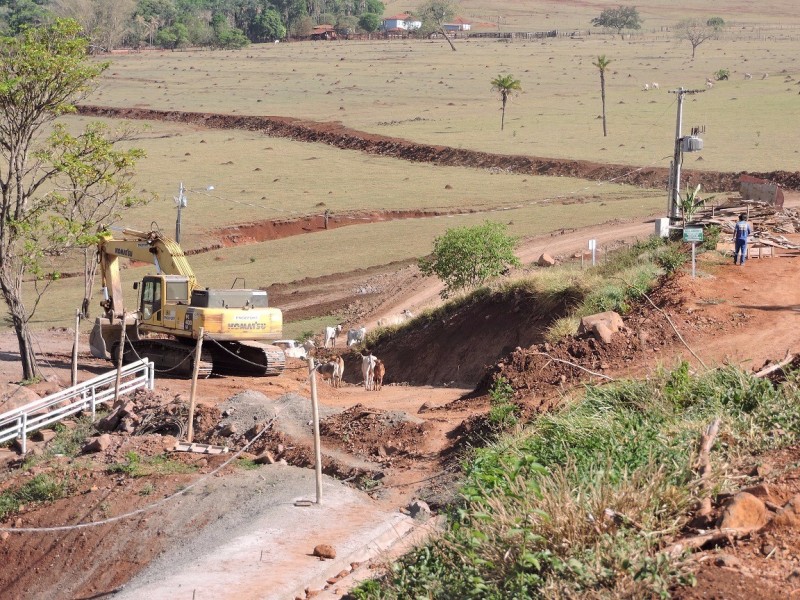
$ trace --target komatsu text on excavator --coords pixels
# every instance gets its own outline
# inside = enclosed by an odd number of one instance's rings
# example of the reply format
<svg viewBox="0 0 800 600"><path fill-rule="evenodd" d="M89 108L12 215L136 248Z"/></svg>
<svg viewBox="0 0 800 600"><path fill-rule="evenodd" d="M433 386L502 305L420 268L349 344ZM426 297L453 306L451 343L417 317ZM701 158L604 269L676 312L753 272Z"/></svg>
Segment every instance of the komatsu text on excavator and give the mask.
<svg viewBox="0 0 800 600"><path fill-rule="evenodd" d="M251 376L278 375L284 370L285 354L281 348L261 342L280 339L282 335L282 312L278 309L268 307L266 291L255 289L212 289L200 288L179 244L155 231L146 233L128 229L103 234L98 244L98 257L102 278L104 315L96 319L90 338L92 356L113 360L118 356L124 318L125 329L124 364L146 357L154 362L156 370L167 375L184 377L193 375L196 340L202 327L203 331L202 355L198 367L200 376L215 374L231 374ZM124 305L119 262L120 257L155 265L155 273L133 284L138 291L138 303L135 311L126 310Z"/></svg>

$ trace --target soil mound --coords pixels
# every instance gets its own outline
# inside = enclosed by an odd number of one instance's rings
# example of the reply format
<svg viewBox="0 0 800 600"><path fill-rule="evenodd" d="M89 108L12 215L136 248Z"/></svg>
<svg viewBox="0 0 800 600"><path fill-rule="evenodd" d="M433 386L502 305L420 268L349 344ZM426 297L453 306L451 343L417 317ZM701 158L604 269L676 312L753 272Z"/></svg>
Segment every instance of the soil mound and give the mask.
<svg viewBox="0 0 800 600"><path fill-rule="evenodd" d="M415 385L453 385L461 387L473 387L481 379L487 367L520 347L527 347L543 342L543 334L548 325L565 314L577 299L579 292L571 289L544 305L541 298L532 292L519 288L506 294L489 294L477 297L467 305L452 311L444 310L431 316L415 320L402 330L402 335L392 335L378 341L371 351L385 362L387 368L385 383L409 383Z"/></svg>

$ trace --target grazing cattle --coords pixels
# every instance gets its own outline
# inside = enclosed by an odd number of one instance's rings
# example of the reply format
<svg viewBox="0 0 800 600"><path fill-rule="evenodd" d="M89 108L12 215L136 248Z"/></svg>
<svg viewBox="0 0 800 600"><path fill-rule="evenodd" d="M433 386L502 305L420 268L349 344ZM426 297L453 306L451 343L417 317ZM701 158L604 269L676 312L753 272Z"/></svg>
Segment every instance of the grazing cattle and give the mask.
<svg viewBox="0 0 800 600"><path fill-rule="evenodd" d="M769 77L769 73L764 72L761 78L763 81Z"/></svg>
<svg viewBox="0 0 800 600"><path fill-rule="evenodd" d="M714 84L712 81L708 81L708 79L705 84L707 88L711 89L712 87L713 89Z"/></svg>
<svg viewBox="0 0 800 600"><path fill-rule="evenodd" d="M750 73L745 73L744 76L745 80L749 80L752 79L752 74Z"/></svg>
<svg viewBox="0 0 800 600"><path fill-rule="evenodd" d="M336 386L336 380L339 370L339 365L338 361L334 359L325 363L321 363L314 368L322 376L323 380L327 380L332 386Z"/></svg>
<svg viewBox="0 0 800 600"><path fill-rule="evenodd" d="M358 344L362 344L364 342L367 328L363 327L359 329L350 329L347 334L347 343L346 341L348 347Z"/></svg>
<svg viewBox="0 0 800 600"><path fill-rule="evenodd" d="M335 360L337 361L338 368L334 380L334 387L340 387L343 380L343 376L345 367L345 363L343 357L340 355L338 355Z"/></svg>
<svg viewBox="0 0 800 600"><path fill-rule="evenodd" d="M374 368L373 381L374 382L373 389L377 391L381 390L385 373L385 364L380 359L376 359Z"/></svg>
<svg viewBox="0 0 800 600"><path fill-rule="evenodd" d="M659 83L655 82L654 81L651 85L652 89L659 89Z"/></svg>
<svg viewBox="0 0 800 600"><path fill-rule="evenodd" d="M649 83L648 85L647 83L643 85L643 91L648 91L650 88Z"/></svg>
<svg viewBox="0 0 800 600"><path fill-rule="evenodd" d="M309 338L302 345L306 351L306 355L309 356L313 355L316 349L316 345L313 339Z"/></svg>
<svg viewBox="0 0 800 600"><path fill-rule="evenodd" d="M374 372L377 359L371 353L366 356L362 356L362 374L364 378L364 384L365 390L372 390L374 387Z"/></svg>
<svg viewBox="0 0 800 600"><path fill-rule="evenodd" d="M342 329L342 325L340 324L334 327L330 326L326 326L324 333L324 347L327 348L331 347L335 347L337 338Z"/></svg>

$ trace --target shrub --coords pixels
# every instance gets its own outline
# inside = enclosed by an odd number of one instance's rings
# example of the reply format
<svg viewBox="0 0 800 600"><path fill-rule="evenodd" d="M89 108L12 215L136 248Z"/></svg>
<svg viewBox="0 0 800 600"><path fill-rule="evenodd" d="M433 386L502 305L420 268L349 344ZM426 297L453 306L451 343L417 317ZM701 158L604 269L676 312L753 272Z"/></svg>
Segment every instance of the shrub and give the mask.
<svg viewBox="0 0 800 600"><path fill-rule="evenodd" d="M730 73L728 69L718 69L714 74L714 76L715 80L719 81L728 80L730 75Z"/></svg>

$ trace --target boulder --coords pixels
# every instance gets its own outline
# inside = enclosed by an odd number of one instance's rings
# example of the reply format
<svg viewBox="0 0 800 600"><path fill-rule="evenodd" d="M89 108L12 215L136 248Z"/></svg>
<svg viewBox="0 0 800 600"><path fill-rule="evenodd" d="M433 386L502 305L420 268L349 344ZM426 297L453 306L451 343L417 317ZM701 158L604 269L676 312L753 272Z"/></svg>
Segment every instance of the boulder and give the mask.
<svg viewBox="0 0 800 600"><path fill-rule="evenodd" d="M30 389L26 386L21 386L16 384L0 382L0 413L10 411L41 399L32 389Z"/></svg>
<svg viewBox="0 0 800 600"><path fill-rule="evenodd" d="M108 434L102 434L101 436L88 439L82 450L85 453L101 452L106 450L111 445L111 436Z"/></svg>
<svg viewBox="0 0 800 600"><path fill-rule="evenodd" d="M756 530L764 526L769 519L767 509L763 501L757 497L747 492L739 492L731 498L723 509L717 522L717 526L721 529Z"/></svg>
<svg viewBox="0 0 800 600"><path fill-rule="evenodd" d="M38 442L48 442L55 438L57 434L56 431L49 429L40 429L33 433L32 439Z"/></svg>
<svg viewBox="0 0 800 600"><path fill-rule="evenodd" d="M98 431L115 431L119 425L122 418L122 411L120 406L114 409L107 415L98 421L97 422L96 427Z"/></svg>
<svg viewBox="0 0 800 600"><path fill-rule="evenodd" d="M408 510L411 517L417 520L425 521L431 517L431 510L428 504L421 500L415 500L409 505Z"/></svg>
<svg viewBox="0 0 800 600"><path fill-rule="evenodd" d="M606 311L606 312L594 314L581 318L581 322L578 330L578 334L590 333L593 326L597 323L601 323L608 327L611 332L615 333L624 327L624 323L621 316L617 313L613 311Z"/></svg>
<svg viewBox="0 0 800 600"><path fill-rule="evenodd" d="M542 253L537 261L537 265L541 267L552 267L556 265L555 259L547 253Z"/></svg>
<svg viewBox="0 0 800 600"><path fill-rule="evenodd" d="M336 551L331 545L327 544L320 544L315 547L313 551L313 555L318 557L321 559L334 559L336 556Z"/></svg>
<svg viewBox="0 0 800 600"><path fill-rule="evenodd" d="M253 462L256 464L274 464L275 460L273 456L269 451L265 451L254 459Z"/></svg>
<svg viewBox="0 0 800 600"><path fill-rule="evenodd" d="M613 332L607 325L602 322L595 322L591 328L591 332L595 339L599 341L605 345L611 343L613 336Z"/></svg>
<svg viewBox="0 0 800 600"><path fill-rule="evenodd" d="M800 495L796 495L786 503L774 516L770 525L771 528L783 528L800 529Z"/></svg>

